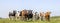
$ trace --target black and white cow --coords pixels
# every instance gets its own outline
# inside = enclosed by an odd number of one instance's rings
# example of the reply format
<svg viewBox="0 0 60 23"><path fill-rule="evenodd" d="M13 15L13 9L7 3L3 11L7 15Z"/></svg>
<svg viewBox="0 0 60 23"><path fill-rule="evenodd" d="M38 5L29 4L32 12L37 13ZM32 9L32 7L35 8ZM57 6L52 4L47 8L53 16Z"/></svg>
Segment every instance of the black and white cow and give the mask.
<svg viewBox="0 0 60 23"><path fill-rule="evenodd" d="M10 19L14 20L15 19L16 11L14 10L13 12L9 12L9 20L12 20Z"/></svg>

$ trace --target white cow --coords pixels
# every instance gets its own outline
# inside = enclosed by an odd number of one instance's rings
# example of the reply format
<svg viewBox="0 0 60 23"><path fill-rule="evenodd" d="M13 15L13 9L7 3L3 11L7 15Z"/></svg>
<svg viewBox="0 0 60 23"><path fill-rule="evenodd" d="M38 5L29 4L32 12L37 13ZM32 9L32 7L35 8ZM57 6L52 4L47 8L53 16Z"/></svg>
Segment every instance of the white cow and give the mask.
<svg viewBox="0 0 60 23"><path fill-rule="evenodd" d="M20 16L20 12L17 12L15 16L16 20L19 20L20 18L19 14Z"/></svg>
<svg viewBox="0 0 60 23"><path fill-rule="evenodd" d="M34 20L38 20L39 19L39 15L36 11L34 14L33 12L33 18Z"/></svg>

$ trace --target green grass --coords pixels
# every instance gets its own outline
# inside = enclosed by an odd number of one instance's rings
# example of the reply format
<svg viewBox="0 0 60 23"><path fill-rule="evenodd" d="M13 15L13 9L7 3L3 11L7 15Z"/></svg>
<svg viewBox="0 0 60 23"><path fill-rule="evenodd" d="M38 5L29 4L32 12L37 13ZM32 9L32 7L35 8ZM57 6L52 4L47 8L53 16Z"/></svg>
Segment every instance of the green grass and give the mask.
<svg viewBox="0 0 60 23"><path fill-rule="evenodd" d="M4 19L0 19L0 23L60 23L60 17L58 18L52 17L50 21L51 22L45 21L38 20L34 21L24 21L16 20L18 21L12 20Z"/></svg>

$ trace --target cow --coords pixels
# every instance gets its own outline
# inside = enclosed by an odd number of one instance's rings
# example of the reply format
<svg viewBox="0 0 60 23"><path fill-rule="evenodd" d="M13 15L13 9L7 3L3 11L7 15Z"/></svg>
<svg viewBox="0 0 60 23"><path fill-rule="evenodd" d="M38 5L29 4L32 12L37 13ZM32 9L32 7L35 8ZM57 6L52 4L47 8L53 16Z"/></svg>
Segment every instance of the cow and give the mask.
<svg viewBox="0 0 60 23"><path fill-rule="evenodd" d="M20 16L20 11L18 11L15 16L16 20L19 20L20 18L19 14Z"/></svg>
<svg viewBox="0 0 60 23"><path fill-rule="evenodd" d="M20 11L20 15L18 16L22 16L22 11Z"/></svg>
<svg viewBox="0 0 60 23"><path fill-rule="evenodd" d="M27 15L29 21L30 18L31 19L33 19L33 15L32 11L34 10L27 10L28 12L28 17Z"/></svg>
<svg viewBox="0 0 60 23"><path fill-rule="evenodd" d="M42 22L44 19L44 12L40 12L40 18Z"/></svg>
<svg viewBox="0 0 60 23"><path fill-rule="evenodd" d="M14 9L13 12L9 12L9 20L12 20L10 19L14 20L15 19L16 11Z"/></svg>
<svg viewBox="0 0 60 23"><path fill-rule="evenodd" d="M22 18L23 20L27 20L27 10L22 10Z"/></svg>
<svg viewBox="0 0 60 23"><path fill-rule="evenodd" d="M13 19L12 20L14 19L11 17L14 17L12 12L9 12L9 20Z"/></svg>
<svg viewBox="0 0 60 23"><path fill-rule="evenodd" d="M35 12L34 15L34 19L37 20L39 19L39 15L38 12Z"/></svg>
<svg viewBox="0 0 60 23"><path fill-rule="evenodd" d="M51 12L49 11L48 10L45 14L45 19L49 21L50 21L50 16Z"/></svg>
<svg viewBox="0 0 60 23"><path fill-rule="evenodd" d="M18 12L20 13L19 16L21 21L22 19L22 11Z"/></svg>
<svg viewBox="0 0 60 23"><path fill-rule="evenodd" d="M27 20L32 19L33 15L32 10L23 10L20 12L20 16L21 16L23 20Z"/></svg>

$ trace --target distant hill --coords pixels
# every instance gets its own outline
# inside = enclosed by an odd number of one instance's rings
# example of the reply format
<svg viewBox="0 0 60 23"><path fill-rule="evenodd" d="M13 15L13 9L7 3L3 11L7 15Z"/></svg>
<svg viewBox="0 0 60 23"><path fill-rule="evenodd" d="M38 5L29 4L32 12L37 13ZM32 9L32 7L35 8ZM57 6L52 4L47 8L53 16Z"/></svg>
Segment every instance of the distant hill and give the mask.
<svg viewBox="0 0 60 23"><path fill-rule="evenodd" d="M1 16L0 19L2 19Z"/></svg>
<svg viewBox="0 0 60 23"><path fill-rule="evenodd" d="M52 16L54 17L50 17L53 18L60 18L60 16Z"/></svg>

